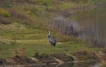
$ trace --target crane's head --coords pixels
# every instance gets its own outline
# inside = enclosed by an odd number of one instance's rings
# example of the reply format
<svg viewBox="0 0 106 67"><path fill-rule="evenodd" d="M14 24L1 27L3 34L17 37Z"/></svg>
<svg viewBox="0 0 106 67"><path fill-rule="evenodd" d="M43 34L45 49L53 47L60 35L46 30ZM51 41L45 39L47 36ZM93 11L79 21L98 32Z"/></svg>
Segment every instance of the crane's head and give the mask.
<svg viewBox="0 0 106 67"><path fill-rule="evenodd" d="M50 31L48 29L47 33L48 31L48 36L50 36Z"/></svg>

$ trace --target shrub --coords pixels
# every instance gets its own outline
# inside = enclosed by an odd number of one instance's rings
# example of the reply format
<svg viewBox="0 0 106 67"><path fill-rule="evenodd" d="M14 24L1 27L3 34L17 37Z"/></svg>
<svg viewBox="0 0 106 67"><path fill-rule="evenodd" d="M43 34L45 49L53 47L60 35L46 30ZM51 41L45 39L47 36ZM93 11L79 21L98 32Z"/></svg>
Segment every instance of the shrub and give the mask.
<svg viewBox="0 0 106 67"><path fill-rule="evenodd" d="M33 3L41 5L47 6L52 4L54 0L30 0L31 3Z"/></svg>
<svg viewBox="0 0 106 67"><path fill-rule="evenodd" d="M52 28L58 31L63 33L64 34L69 35L73 35L77 36L79 31L79 27L78 23L74 22L76 21L71 21L67 20L63 17L59 16L61 17L54 18L51 22L50 25L52 25L54 27Z"/></svg>
<svg viewBox="0 0 106 67"><path fill-rule="evenodd" d="M10 17L11 16L9 12L6 10L2 8L0 8L0 15L4 17Z"/></svg>
<svg viewBox="0 0 106 67"><path fill-rule="evenodd" d="M29 2L29 0L24 0L27 2Z"/></svg>
<svg viewBox="0 0 106 67"><path fill-rule="evenodd" d="M88 3L89 0L71 0L72 2L79 3Z"/></svg>
<svg viewBox="0 0 106 67"><path fill-rule="evenodd" d="M24 24L31 25L33 25L34 21L28 16L24 14L19 13L16 9L10 9L9 11L12 17L18 18L18 19L22 20Z"/></svg>
<svg viewBox="0 0 106 67"><path fill-rule="evenodd" d="M12 23L10 18L8 18L0 16L0 24L8 24Z"/></svg>
<svg viewBox="0 0 106 67"><path fill-rule="evenodd" d="M39 59L43 59L41 58L45 59L49 58L49 55L44 53L40 54L37 52L36 52L34 56L35 57Z"/></svg>

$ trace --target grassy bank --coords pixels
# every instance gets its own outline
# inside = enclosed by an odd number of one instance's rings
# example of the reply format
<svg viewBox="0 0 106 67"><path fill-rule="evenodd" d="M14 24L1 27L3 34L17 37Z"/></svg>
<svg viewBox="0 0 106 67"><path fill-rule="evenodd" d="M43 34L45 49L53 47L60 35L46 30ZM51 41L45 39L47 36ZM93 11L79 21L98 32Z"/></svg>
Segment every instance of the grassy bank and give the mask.
<svg viewBox="0 0 106 67"><path fill-rule="evenodd" d="M89 44L84 42L80 40L79 40L73 36L68 36L54 30L51 25L47 24L52 21L51 19L60 15L64 14L63 11L65 11L68 9L80 7L88 5L94 5L95 2L91 0L73 0L71 1L67 0L63 1L59 0L60 1L48 0L14 0L16 1L8 0L9 1L3 0L0 4L0 58L7 58L12 57L18 54L24 56L34 56L34 54L38 52L39 54L43 54L43 53L47 54L60 53L65 53L69 54L69 53L78 51L82 50L93 51L98 51L104 49L102 48L96 48L98 47L93 48L88 45ZM48 43L47 32L48 29L52 31L51 35L52 35L56 36L57 42L58 40L55 51L53 49L51 52L51 47L49 41ZM106 1L104 0L97 0L97 3L103 3Z"/></svg>
<svg viewBox="0 0 106 67"><path fill-rule="evenodd" d="M12 57L18 54L18 55L23 56L29 56L27 57L33 56L36 54L34 53L44 54L48 54L63 53L70 54L70 53L79 51L83 51L83 50L95 52L95 51L99 52L97 51L103 50L103 48L96 48L98 47L93 48L89 46L85 43L82 42L78 40L78 42L74 41L76 42L72 41L68 43L64 42L65 43L59 42L58 42L55 49L55 52L53 47L52 46L52 50L51 52L51 48L50 44L47 39L43 40L45 39L40 40L42 39L38 40L16 40L16 44L14 41L9 44L1 43L0 46L0 55L1 53L0 58L7 58Z"/></svg>

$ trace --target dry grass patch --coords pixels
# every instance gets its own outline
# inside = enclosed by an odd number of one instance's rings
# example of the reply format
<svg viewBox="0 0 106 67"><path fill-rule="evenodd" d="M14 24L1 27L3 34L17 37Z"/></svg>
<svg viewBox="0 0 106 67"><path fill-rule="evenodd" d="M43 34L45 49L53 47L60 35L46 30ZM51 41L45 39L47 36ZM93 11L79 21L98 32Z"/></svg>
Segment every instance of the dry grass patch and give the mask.
<svg viewBox="0 0 106 67"><path fill-rule="evenodd" d="M9 25L2 24L0 25L0 29L5 30L18 30L16 29L21 30L26 30L28 28L24 27L26 26L18 23L13 23L11 24L7 24Z"/></svg>

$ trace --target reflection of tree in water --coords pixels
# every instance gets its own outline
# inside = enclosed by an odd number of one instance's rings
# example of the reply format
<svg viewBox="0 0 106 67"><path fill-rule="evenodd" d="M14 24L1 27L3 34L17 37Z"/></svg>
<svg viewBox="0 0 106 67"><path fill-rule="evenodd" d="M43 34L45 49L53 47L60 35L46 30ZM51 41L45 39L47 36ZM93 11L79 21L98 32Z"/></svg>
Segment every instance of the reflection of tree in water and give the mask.
<svg viewBox="0 0 106 67"><path fill-rule="evenodd" d="M74 14L76 15L72 16L74 19L74 20L78 20L78 23L80 27L79 35L79 39L80 38L86 39L86 40L91 42L94 46L101 47L102 47L106 46L106 29L105 31L106 27L106 18L105 20L106 14L106 8L94 8L96 9L92 9L81 11Z"/></svg>
<svg viewBox="0 0 106 67"><path fill-rule="evenodd" d="M61 65L58 66L59 67L90 67L95 65L97 63L95 62L81 62L79 63L65 63ZM54 65L49 66L47 65L42 67L54 67L52 66ZM57 67L57 66L53 66L55 67Z"/></svg>
<svg viewBox="0 0 106 67"><path fill-rule="evenodd" d="M39 67L56 67L56 65L52 64L54 65L50 64L52 65L48 65L38 66Z"/></svg>
<svg viewBox="0 0 106 67"><path fill-rule="evenodd" d="M57 67L73 67L74 63L65 63L59 66Z"/></svg>
<svg viewBox="0 0 106 67"><path fill-rule="evenodd" d="M80 63L76 63L71 67L90 67L95 65L97 63L93 62L82 62Z"/></svg>

